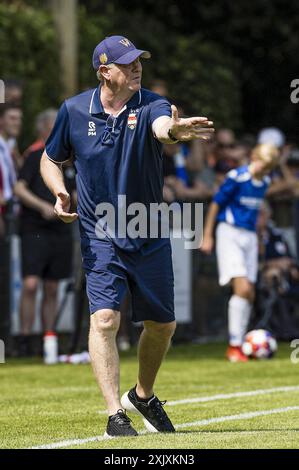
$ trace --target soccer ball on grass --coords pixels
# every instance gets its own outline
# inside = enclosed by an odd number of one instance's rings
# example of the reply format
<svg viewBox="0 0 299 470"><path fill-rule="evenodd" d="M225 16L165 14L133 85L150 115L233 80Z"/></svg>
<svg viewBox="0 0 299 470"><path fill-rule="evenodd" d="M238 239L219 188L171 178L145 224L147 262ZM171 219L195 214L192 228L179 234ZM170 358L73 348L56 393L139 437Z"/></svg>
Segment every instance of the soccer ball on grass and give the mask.
<svg viewBox="0 0 299 470"><path fill-rule="evenodd" d="M244 354L252 358L257 359L271 359L277 350L277 344L276 340L270 332L266 330L262 329L254 330L247 333L242 346L242 350Z"/></svg>

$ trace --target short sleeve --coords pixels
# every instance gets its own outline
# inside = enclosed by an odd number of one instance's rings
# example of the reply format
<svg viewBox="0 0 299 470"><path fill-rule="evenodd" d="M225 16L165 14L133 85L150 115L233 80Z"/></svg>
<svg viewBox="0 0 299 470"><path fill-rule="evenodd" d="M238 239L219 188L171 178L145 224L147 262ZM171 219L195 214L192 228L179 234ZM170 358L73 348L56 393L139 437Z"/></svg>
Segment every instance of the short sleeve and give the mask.
<svg viewBox="0 0 299 470"><path fill-rule="evenodd" d="M69 115L65 101L60 108L56 119L54 127L46 143L46 152L50 160L51 160L57 163L62 163L70 158L72 149L70 141L70 126Z"/></svg>
<svg viewBox="0 0 299 470"><path fill-rule="evenodd" d="M171 112L171 106L169 102L165 99L161 98L154 101L150 104L150 124L154 124L152 123L158 118L162 116L167 116L171 117L172 113Z"/></svg>
<svg viewBox="0 0 299 470"><path fill-rule="evenodd" d="M236 179L232 173L231 171L230 173L220 187L218 191L215 195L213 199L213 201L217 203L220 207L225 207L231 200L234 196L235 193L237 189L237 183Z"/></svg>

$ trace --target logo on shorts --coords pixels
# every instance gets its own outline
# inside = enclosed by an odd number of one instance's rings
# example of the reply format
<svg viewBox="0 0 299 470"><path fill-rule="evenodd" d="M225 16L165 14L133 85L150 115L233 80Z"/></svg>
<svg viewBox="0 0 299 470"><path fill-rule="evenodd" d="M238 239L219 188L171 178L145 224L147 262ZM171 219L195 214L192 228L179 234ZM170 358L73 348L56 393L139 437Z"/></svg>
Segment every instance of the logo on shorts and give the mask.
<svg viewBox="0 0 299 470"><path fill-rule="evenodd" d="M128 119L127 124L128 122L128 127L132 130L134 130L136 126L137 122L137 117L135 112L130 112L129 116L128 114Z"/></svg>
<svg viewBox="0 0 299 470"><path fill-rule="evenodd" d="M88 126L88 136L96 136L96 127L94 122L93 121L89 121Z"/></svg>

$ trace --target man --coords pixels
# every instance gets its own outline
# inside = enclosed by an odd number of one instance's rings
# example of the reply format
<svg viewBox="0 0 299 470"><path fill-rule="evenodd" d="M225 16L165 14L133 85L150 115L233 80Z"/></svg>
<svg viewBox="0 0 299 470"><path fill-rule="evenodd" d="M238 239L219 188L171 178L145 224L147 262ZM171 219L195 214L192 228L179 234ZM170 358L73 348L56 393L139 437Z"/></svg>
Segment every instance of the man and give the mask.
<svg viewBox="0 0 299 470"><path fill-rule="evenodd" d="M1 168L1 165L0 168L0 241L3 236L4 238L4 231L5 233L4 226L4 222L2 214L3 214L4 210L3 202L2 204L1 201L3 201L4 202L2 194L3 194L3 176Z"/></svg>
<svg viewBox="0 0 299 470"><path fill-rule="evenodd" d="M271 207L265 202L260 211L257 223L257 231L259 242L259 257L260 265L259 276L257 286L257 299L255 303L255 317L253 321L257 328L264 328L276 333L276 336L281 339L288 339L298 337L298 327L296 324L296 319L295 310L298 306L299 294L299 269L297 259L293 257L287 241L284 236L283 231L277 227L271 218Z"/></svg>
<svg viewBox="0 0 299 470"><path fill-rule="evenodd" d="M10 80L5 80L5 103L13 104L17 105L21 107L22 106L23 96L23 86L22 82L17 79L8 79Z"/></svg>
<svg viewBox="0 0 299 470"><path fill-rule="evenodd" d="M0 211L4 216L9 202L13 196L13 186L16 180L16 173L10 145L9 144L10 139L15 140L20 134L22 123L22 112L18 105L11 104L2 104L0 107L0 173L1 177L0 190Z"/></svg>
<svg viewBox="0 0 299 470"><path fill-rule="evenodd" d="M99 87L69 99L62 105L53 131L46 145L46 149L41 162L41 173L46 183L56 197L55 211L60 218L68 223L76 219L79 215L83 264L86 274L91 317L89 348L94 372L107 405L109 416L106 432L107 436L137 435L123 409L141 414L149 431L173 432L174 428L163 408L162 403L154 394L153 389L156 376L175 329L173 298L173 276L170 243L169 239L135 238L131 236L112 236L108 226L106 238L100 240L97 235L100 203L109 203L118 213L120 197L125 195L127 207L136 202L142 203L147 209L151 203L162 203L163 176L162 171L162 144L197 138L208 139L213 131L211 122L206 118L178 119L177 109L160 96L141 88L142 68L140 58L150 58L149 52L136 49L132 42L121 36L110 36L96 46L93 56L93 66L102 83ZM144 321L144 330L138 344L139 372L136 386L119 399L119 362L115 339L120 321L120 306L129 285L132 297L133 321ZM60 164L69 159L72 153L77 172L78 214L69 212L69 196L64 185ZM116 225L121 226L121 220L116 219Z"/></svg>
<svg viewBox="0 0 299 470"><path fill-rule="evenodd" d="M38 114L36 118L35 128L37 137L35 141L26 149L22 156L24 160L32 153L40 150L44 150L45 147L45 143L51 132L57 116L57 110L50 108Z"/></svg>
<svg viewBox="0 0 299 470"><path fill-rule="evenodd" d="M230 362L245 362L249 359L243 354L242 349L243 338L246 331L255 294L255 284L257 275L258 247L256 225L258 213L271 179L267 176L277 164L279 155L278 149L270 144L262 144L253 149L251 157L251 163L230 171L211 204L205 221L204 238L200 248L205 254L210 254L214 245L214 238L213 234L216 221L219 222L216 232L216 248L219 276L219 282L221 286L231 284L233 292L228 305L228 316L229 346L225 355Z"/></svg>
<svg viewBox="0 0 299 470"><path fill-rule="evenodd" d="M42 180L39 169L41 157L45 146L45 142L53 127L57 114L56 110L48 109L38 115L36 121L37 140L26 152L26 158L14 190L21 203L20 229L22 253L22 270L23 282L20 306L21 332L19 340L19 355L24 356L31 355L30 339L35 317L35 307L38 288L41 282L43 289L43 296L41 308L41 312L44 335L43 341L44 361L48 364L58 362L58 339L55 331L55 322L57 314L57 305L58 281L70 277L72 257L72 234L71 227L58 220L53 211L54 197ZM66 177L66 183L70 193L74 187L74 179L67 170Z"/></svg>

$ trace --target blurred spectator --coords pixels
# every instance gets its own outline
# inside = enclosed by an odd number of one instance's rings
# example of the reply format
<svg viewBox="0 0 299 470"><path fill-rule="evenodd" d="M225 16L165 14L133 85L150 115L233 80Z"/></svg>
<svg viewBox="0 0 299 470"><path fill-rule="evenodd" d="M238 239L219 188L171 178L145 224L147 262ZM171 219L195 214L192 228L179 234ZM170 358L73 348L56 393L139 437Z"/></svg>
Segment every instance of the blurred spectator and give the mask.
<svg viewBox="0 0 299 470"><path fill-rule="evenodd" d="M172 145L164 145L163 160L164 185L163 192L163 197L166 202L170 203L176 200L182 201L189 200L198 200L210 198L213 193L203 181L197 180L192 181L187 170L189 165L190 168L194 168L200 164L197 155L195 155L199 150L198 146L191 146L190 149L186 149L182 144L176 144Z"/></svg>
<svg viewBox="0 0 299 470"><path fill-rule="evenodd" d="M242 142L238 141L236 141L235 145L230 149L228 153L228 157L230 160L231 168L235 168L246 165L249 163L250 157L250 151L247 146L245 146Z"/></svg>
<svg viewBox="0 0 299 470"><path fill-rule="evenodd" d="M55 203L55 198L45 185L40 174L40 161L44 147L44 143L54 124L56 114L51 110L46 110L37 117L36 126L38 133L38 140L29 148L24 165L20 171L19 178L15 186L15 193L20 200L22 205L20 221L20 230L22 246L22 264L23 284L20 307L21 322L20 355L30 355L29 335L31 334L35 316L35 306L37 290L41 281L43 285L42 319L44 334L44 352L49 338L57 354L57 337L54 331L54 327L57 314L57 298L58 280L70 277L71 271L72 247L72 235L71 226L60 221L54 214L53 207ZM65 171L66 186L71 194L74 189L74 172L66 166Z"/></svg>
<svg viewBox="0 0 299 470"><path fill-rule="evenodd" d="M291 254L287 241L285 239L281 230L275 226L274 222L271 218L272 213L270 207L266 202L261 207L257 221L257 230L259 242L259 256L262 266L263 271L266 272L269 268L269 274L271 274L272 267L276 272L283 272L281 271L289 272L294 265L295 261Z"/></svg>
<svg viewBox="0 0 299 470"><path fill-rule="evenodd" d="M245 140L236 141L234 133L229 129L220 129L216 134L215 139L211 142L201 144L201 152L200 165L197 169L195 180L202 182L207 186L212 194L217 190L224 180L226 174L229 170L248 164L249 160L249 156L252 148L250 140L250 144Z"/></svg>
<svg viewBox="0 0 299 470"><path fill-rule="evenodd" d="M10 80L5 80L5 103L12 104L16 104L14 105L20 106L22 105L23 93L23 87L22 82L16 79L8 79Z"/></svg>
<svg viewBox="0 0 299 470"><path fill-rule="evenodd" d="M50 133L55 121L57 113L56 109L49 108L38 115L36 119L36 132L37 138L34 143L27 148L23 154L23 159L26 159L31 153L39 150L44 149L46 140Z"/></svg>
<svg viewBox="0 0 299 470"><path fill-rule="evenodd" d="M151 86L150 89L151 91L160 95L164 97L166 97L169 95L167 85L165 81L160 79L157 79L153 81Z"/></svg>
<svg viewBox="0 0 299 470"><path fill-rule="evenodd" d="M239 142L247 151L247 152L249 156L253 148L257 145L257 141L255 135L249 133L245 133L240 137Z"/></svg>
<svg viewBox="0 0 299 470"><path fill-rule="evenodd" d="M292 314L298 303L299 297L299 272L298 265L291 253L290 249L282 231L276 227L271 217L271 207L265 202L261 208L257 222L257 229L259 244L260 270L257 288L256 314L258 318L258 323L257 327L273 329L279 337L287 339L296 334L296 328Z"/></svg>
<svg viewBox="0 0 299 470"><path fill-rule="evenodd" d="M23 94L23 85L21 81L17 79L10 79L5 81L5 103L9 105L14 105L22 109ZM7 142L9 147L17 170L22 166L22 160L17 141L15 137L10 137Z"/></svg>
<svg viewBox="0 0 299 470"><path fill-rule="evenodd" d="M268 127L270 128L265 128L260 131L258 135L257 142L258 144L262 144L267 143L271 144L278 148L282 148L284 146L285 142L285 138L284 134L280 129L273 127Z"/></svg>
<svg viewBox="0 0 299 470"><path fill-rule="evenodd" d="M235 145L235 136L234 132L230 129L219 129L215 134L215 138L207 147L206 164L209 169L212 169L214 176L216 185L219 186L224 179L227 172L231 169L236 167L236 163L231 157L231 151Z"/></svg>
<svg viewBox="0 0 299 470"><path fill-rule="evenodd" d="M273 211L273 218L278 226L283 232L284 236L288 242L293 257L297 256L296 241L296 230L294 226L294 218L296 200L298 200L299 192L299 153L297 149L286 144L281 150L281 155L279 168L272 177L272 184L268 191L267 195Z"/></svg>
<svg viewBox="0 0 299 470"><path fill-rule="evenodd" d="M4 207L3 188L3 177L1 167L1 160L0 161L0 242L3 237L4 237L5 231L5 226L3 218ZM0 145L0 156L1 154L1 143ZM1 155L0 158L1 159Z"/></svg>
<svg viewBox="0 0 299 470"><path fill-rule="evenodd" d="M22 122L22 112L18 106L11 104L2 104L0 107L0 212L2 219L7 211L8 203L12 200L13 194L13 186L16 180L16 172L11 149L9 142L10 139L16 139L20 134ZM3 219L1 220L2 234L4 229L4 224Z"/></svg>

